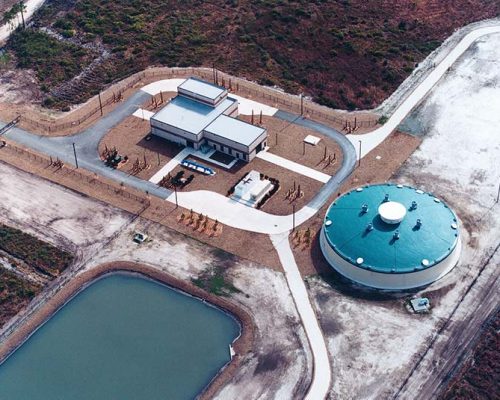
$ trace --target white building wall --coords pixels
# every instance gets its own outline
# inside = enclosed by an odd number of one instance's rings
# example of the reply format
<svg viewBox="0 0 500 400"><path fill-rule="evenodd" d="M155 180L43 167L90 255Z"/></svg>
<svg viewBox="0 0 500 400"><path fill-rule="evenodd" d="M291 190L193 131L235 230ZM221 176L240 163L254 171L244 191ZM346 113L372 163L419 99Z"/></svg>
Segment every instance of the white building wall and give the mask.
<svg viewBox="0 0 500 400"><path fill-rule="evenodd" d="M181 137L167 132L161 129L157 128L153 126L151 132L153 135L164 138L165 139L172 142L182 144L180 145L186 146L187 144L186 139L185 139Z"/></svg>
<svg viewBox="0 0 500 400"><path fill-rule="evenodd" d="M366 286L382 289L397 290L409 289L427 285L441 278L454 268L458 262L461 251L461 238L459 237L455 248L444 260L437 264L424 270L401 274L382 273L368 270L351 264L335 252L331 247L326 238L323 227L320 234L320 246L325 257L329 264L341 274L353 281L360 283Z"/></svg>
<svg viewBox="0 0 500 400"><path fill-rule="evenodd" d="M155 119L151 118L150 120L152 128L157 128L156 132L163 131L175 135L179 136L185 139L193 142L197 142L201 141L202 137L202 133L201 132L197 135L169 125L161 122Z"/></svg>
<svg viewBox="0 0 500 400"><path fill-rule="evenodd" d="M209 98L197 93L186 90L182 87L178 87L178 93L184 96L195 100L206 104L212 106L217 106L220 102L226 98L228 93L227 90L222 93L217 97L213 99Z"/></svg>
<svg viewBox="0 0 500 400"><path fill-rule="evenodd" d="M234 100L235 100L233 104L224 111L223 114L224 115L232 117L237 117L238 115L238 107L239 103L237 100L233 99Z"/></svg>

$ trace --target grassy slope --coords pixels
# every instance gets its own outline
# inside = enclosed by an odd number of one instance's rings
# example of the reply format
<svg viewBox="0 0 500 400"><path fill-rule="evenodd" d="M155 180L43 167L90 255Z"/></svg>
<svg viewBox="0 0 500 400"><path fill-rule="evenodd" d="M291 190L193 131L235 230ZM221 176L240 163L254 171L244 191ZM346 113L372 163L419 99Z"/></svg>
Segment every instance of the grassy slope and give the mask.
<svg viewBox="0 0 500 400"><path fill-rule="evenodd" d="M10 48L15 52L18 60L17 65L20 68L34 68L37 72L37 76L44 92L49 88L70 79L76 75L86 66L91 63L92 57L91 52L75 45L61 42L40 31L28 30L18 30L12 37L9 44Z"/></svg>
<svg viewBox="0 0 500 400"><path fill-rule="evenodd" d="M22 279L13 273L0 267L0 327L28 304L31 300L41 289L41 287Z"/></svg>
<svg viewBox="0 0 500 400"><path fill-rule="evenodd" d="M456 28L476 20L500 14L500 2L493 0L423 0L417 1L367 0L317 1L295 0L187 0L181 1L133 0L52 0L39 14L35 22L45 26L56 23L56 27L63 35L75 31L86 41L101 40L113 53L102 73L103 84L154 64L177 66L217 65L220 69L268 84L276 84L292 92L302 91L324 104L341 108L371 108L378 104L392 92L422 59ZM38 70L47 70L40 59L34 67Z"/></svg>
<svg viewBox="0 0 500 400"><path fill-rule="evenodd" d="M16 229L0 224L0 249L24 261L30 266L43 272L51 276L56 276L66 268L72 262L72 256L64 251L61 250L28 234Z"/></svg>
<svg viewBox="0 0 500 400"><path fill-rule="evenodd" d="M445 392L439 396L438 400L467 400L498 399L500 391L500 354L499 350L500 342L500 313L497 312L484 331L480 341L475 349L471 359L466 362Z"/></svg>
<svg viewBox="0 0 500 400"><path fill-rule="evenodd" d="M0 223L0 249L13 256L24 261L31 267L53 278L65 269L72 262L72 256L66 252L59 249L28 234ZM0 265L0 327L12 317L24 308L32 299L36 295L42 290L42 286L31 282L8 270Z"/></svg>

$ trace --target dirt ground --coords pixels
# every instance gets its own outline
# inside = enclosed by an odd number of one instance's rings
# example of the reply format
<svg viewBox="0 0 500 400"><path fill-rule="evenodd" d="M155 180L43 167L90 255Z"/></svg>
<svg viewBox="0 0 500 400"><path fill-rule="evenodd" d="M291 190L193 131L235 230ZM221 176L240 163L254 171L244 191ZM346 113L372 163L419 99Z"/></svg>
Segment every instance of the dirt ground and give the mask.
<svg viewBox="0 0 500 400"><path fill-rule="evenodd" d="M498 68L491 67L497 63L500 35L483 37L467 52L436 87L411 118L424 136L420 146L391 179L398 183L409 184L433 193L444 199L455 211L460 219L463 249L458 265L442 279L420 290L392 293L368 290L349 283L334 273L308 278L309 288L325 333L335 369L331 398L360 399L386 398L415 399L433 399L439 392L441 382L445 382L460 356L482 325L483 321L498 304L498 250L500 231L500 220L494 217L499 210L495 200L498 188L498 163L500 148L496 127L499 123L497 110L498 100ZM428 315L413 315L407 312L403 301L412 296L424 296L430 299L432 309ZM346 185L357 179L356 173Z"/></svg>
<svg viewBox="0 0 500 400"><path fill-rule="evenodd" d="M328 137L317 132L311 129L296 125L275 117L264 116L260 125L268 130L268 146L270 152L287 159L314 169L329 175L334 175L342 163L342 156L341 151L337 143ZM303 141L307 135L318 136L321 140L318 145L314 146L306 144L304 153L304 148ZM324 159L325 151L325 146L327 156L335 157L335 161L327 165L327 162L320 162ZM240 115L239 118L248 122L251 122L251 116ZM254 116L254 123L259 123L259 116Z"/></svg>
<svg viewBox="0 0 500 400"><path fill-rule="evenodd" d="M33 153L20 153L14 151L8 146L0 151L0 159L23 170L32 173L76 191L84 195L113 205L129 212L136 216L140 213L143 217L159 223L191 237L242 257L281 271L281 266L276 252L268 236L263 234L252 233L223 225L222 234L215 236L210 236L205 233L199 232L192 227L178 222L180 214L190 212L181 208L176 209L175 205L154 197L147 198L144 194L131 188L123 188L114 182L92 174L66 167L58 170L48 167L48 162L34 162ZM251 246L244 245L250 241L261 250L257 255ZM129 196L136 196L140 201L135 200ZM151 203L148 207L146 203Z"/></svg>
<svg viewBox="0 0 500 400"><path fill-rule="evenodd" d="M0 103L4 103L18 105L25 103L27 98L34 104L38 104L42 101L43 95L39 87L34 71L30 70L20 70L11 68L13 63L12 60L5 65L0 65ZM6 119L14 119L9 117Z"/></svg>
<svg viewBox="0 0 500 400"><path fill-rule="evenodd" d="M500 391L500 312L497 311L491 320L486 325L477 345L470 357L459 371L445 392L439 398L439 400L461 400L494 398Z"/></svg>
<svg viewBox="0 0 500 400"><path fill-rule="evenodd" d="M133 116L129 116L123 120L120 124L111 129L101 141L99 145L99 152L101 155L106 148L110 149L116 148L121 155L129 158L128 162L124 164L120 164L119 168L125 172L132 173L133 165L137 159L143 164L145 159L149 167L134 175L142 179L148 180L163 166L180 152L181 148L162 139L151 135L149 140L145 140L149 135L151 129L149 121Z"/></svg>
<svg viewBox="0 0 500 400"><path fill-rule="evenodd" d="M134 218L129 214L5 165L0 163L2 184L7 190L3 192L2 205L7 211L1 214L11 224L52 242L61 244L88 257L80 257L75 265L57 281L59 285L53 287L35 299L33 306L57 294L61 288L85 271L91 271L104 263L115 261L129 261L146 265L158 272L165 273L176 279L189 283L207 269L216 266L222 268L225 278L241 291L226 298L230 303L241 308L251 316L254 325L255 347L250 351L240 355L240 365L231 381L217 394L222 399L236 394L245 398L254 397L257 393L261 399L274 399L276 393L283 393L284 398L299 398L304 396L311 378L311 357L305 336L283 273L244 259L178 233L166 227L142 218ZM147 232L152 240L142 245L135 245L130 239L136 230ZM35 196L33 191L37 192L35 210L30 207L30 203ZM77 212L82 217L78 219L72 212ZM26 314L21 313L17 318L22 319ZM10 327L14 330L15 324L11 322Z"/></svg>
<svg viewBox="0 0 500 400"><path fill-rule="evenodd" d="M25 232L35 235L56 246L71 251L86 249L85 252L92 252L93 247L102 245L117 231L130 222L132 216L129 214L36 177L27 174L0 162L0 222L7 224L12 221L17 221L15 227Z"/></svg>
<svg viewBox="0 0 500 400"><path fill-rule="evenodd" d="M2 1L0 4L0 14L3 14L6 10L10 9L13 5L17 3L17 0L2 0Z"/></svg>
<svg viewBox="0 0 500 400"><path fill-rule="evenodd" d="M290 239L295 258L303 276L314 275L320 273L330 273L331 269L323 258L319 245L319 234L323 221L324 216L329 206L340 194L365 184L384 182L388 181L395 171L399 169L401 165L415 150L421 144L421 139L410 135L398 132L393 132L384 142L369 153L362 160L360 166L357 166L353 173L344 183L340 188L339 192L330 197L329 201L322 207L316 215L297 228L297 233L303 235L307 229L310 229L314 236L310 247L305 245L304 241L300 242L293 239L293 234ZM395 153L394 149L399 149Z"/></svg>
<svg viewBox="0 0 500 400"><path fill-rule="evenodd" d="M294 201L295 209L299 209L310 201L321 187L322 183L255 157L251 163L239 162L229 170L210 164L210 167L216 171L216 176L206 176L188 169L181 166L176 167L171 173L173 176L182 169L187 177L192 174L196 177L190 184L181 190L185 191L204 190L208 189L224 195L249 171L256 170L280 181L280 190L262 207L263 211L278 215L287 215L292 213L292 204L285 197L286 192L296 184L301 186L304 196ZM120 154L129 157L129 161L119 167L123 170L131 173L134 162L138 159L142 164L144 160L150 166L135 175L147 181L183 148L162 139L152 136L146 140L150 130L149 122L134 116L130 116L111 130L102 140L98 148L101 153L107 148L116 147ZM290 124L276 118L266 117L263 121L263 126L269 129L270 142L279 130L281 139L276 147L275 142L270 143L270 152L315 169L327 174L334 174L340 166L342 158L337 145L330 139L305 128ZM319 146L307 146L305 155L302 154L302 141L309 133L322 138ZM324 169L325 164L318 163L323 157L326 145L328 154L336 154L336 162ZM206 160L198 160L203 164L209 164ZM250 119L245 116L241 119Z"/></svg>
<svg viewBox="0 0 500 400"><path fill-rule="evenodd" d="M294 204L297 210L307 204L322 187L322 183L278 166L256 157L251 163L238 162L230 171L210 165L210 167L216 171L216 175L212 176L208 176L194 172L182 166L177 166L172 172L172 176L182 169L187 177L191 174L195 174L194 180L182 190L186 191L203 190L208 189L226 196L229 189L240 181L249 171L254 170L280 181L280 188L261 208L262 211L277 215L290 215L293 211L292 207ZM294 187L294 182L299 185L304 193L303 197L299 198L292 203L286 198L286 192ZM202 163L207 164L205 161L199 160Z"/></svg>

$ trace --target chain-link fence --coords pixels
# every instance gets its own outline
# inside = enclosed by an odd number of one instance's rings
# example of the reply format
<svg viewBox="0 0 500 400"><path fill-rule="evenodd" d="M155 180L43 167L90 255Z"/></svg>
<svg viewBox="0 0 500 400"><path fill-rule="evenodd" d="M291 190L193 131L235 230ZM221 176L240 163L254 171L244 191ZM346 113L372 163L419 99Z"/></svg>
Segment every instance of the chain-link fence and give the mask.
<svg viewBox="0 0 500 400"><path fill-rule="evenodd" d="M77 182L86 184L94 190L102 191L109 194L123 198L127 200L131 200L145 206L149 206L149 200L146 195L142 196L133 193L123 183L118 186L109 184L99 179L97 175L90 173L71 167L65 166L63 162L58 159L38 154L32 151L18 146L12 143L8 142L0 149L1 152L7 152L14 153L17 159L23 158L31 163L37 164L46 168L52 168L53 173L59 172Z"/></svg>
<svg viewBox="0 0 500 400"><path fill-rule="evenodd" d="M161 79L184 78L195 76L205 80L215 82L227 88L232 92L240 95L284 110L303 115L309 118L337 125L342 128L348 125L364 128L369 128L377 125L377 119L364 116L356 117L351 115L343 117L342 113L317 104L307 99L285 93L273 88L265 87L249 81L207 68L179 68L153 67L135 74L111 86L99 95L95 96L86 103L76 112L64 117L65 121L49 120L42 118L38 119L29 115L23 115L23 121L43 132L50 133L60 133L71 129L100 116L102 109L122 99L125 91L134 87Z"/></svg>

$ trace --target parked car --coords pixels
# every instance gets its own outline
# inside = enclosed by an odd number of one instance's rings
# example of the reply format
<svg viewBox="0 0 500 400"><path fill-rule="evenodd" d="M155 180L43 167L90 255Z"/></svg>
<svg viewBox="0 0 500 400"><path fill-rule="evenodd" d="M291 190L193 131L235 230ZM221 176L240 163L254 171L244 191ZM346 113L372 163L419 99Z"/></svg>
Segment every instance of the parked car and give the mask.
<svg viewBox="0 0 500 400"><path fill-rule="evenodd" d="M139 232L135 232L133 239L133 241L139 244L143 243L144 242L148 239L148 235L144 234L146 233Z"/></svg>

